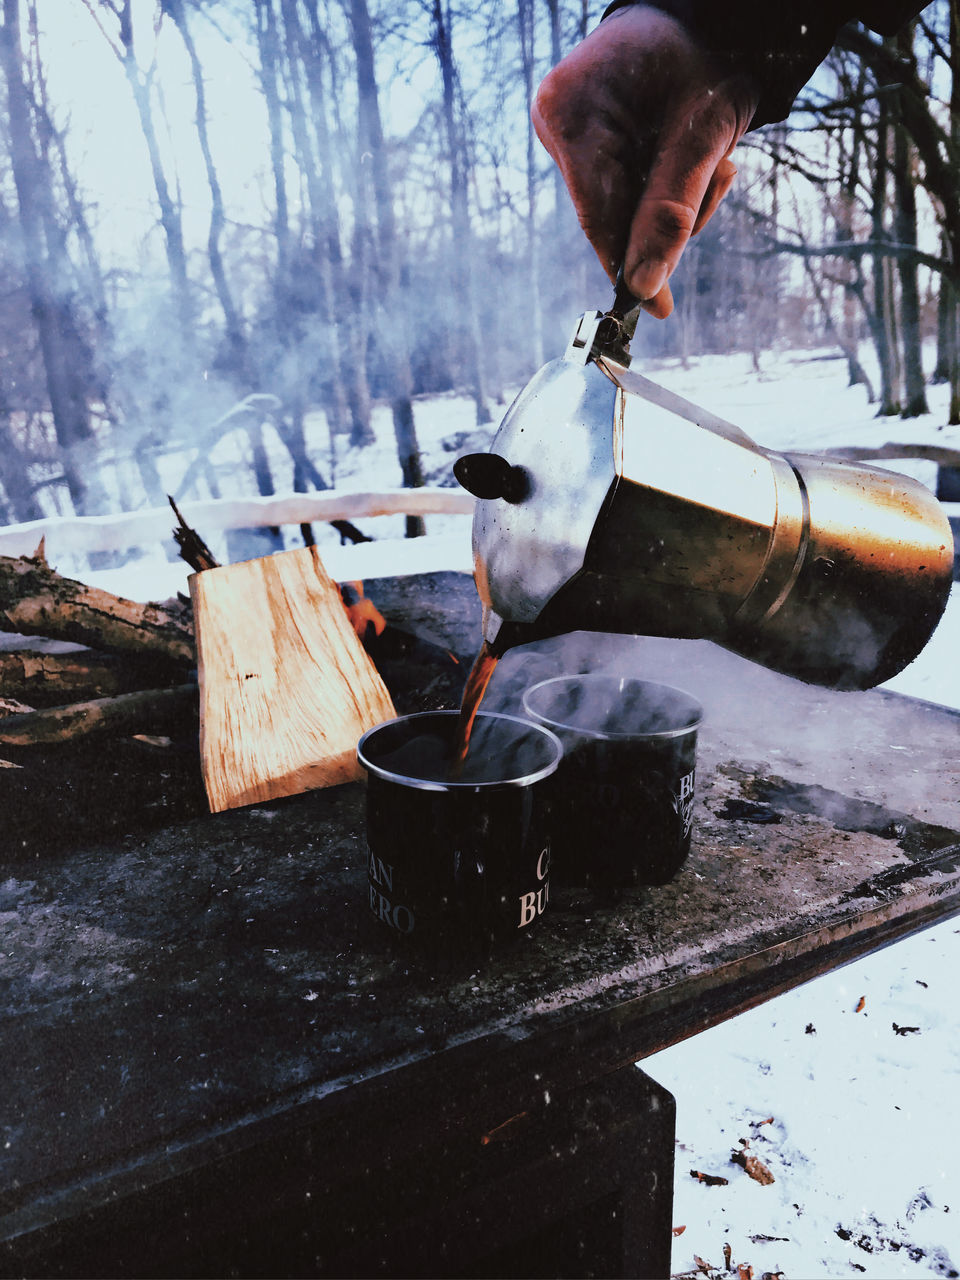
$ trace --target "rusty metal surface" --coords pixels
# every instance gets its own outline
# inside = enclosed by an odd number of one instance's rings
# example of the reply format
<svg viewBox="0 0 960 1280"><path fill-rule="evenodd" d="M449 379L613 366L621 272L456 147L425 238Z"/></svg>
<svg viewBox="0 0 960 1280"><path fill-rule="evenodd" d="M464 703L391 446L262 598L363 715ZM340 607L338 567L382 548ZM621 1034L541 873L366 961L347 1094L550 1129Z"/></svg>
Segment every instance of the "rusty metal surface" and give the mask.
<svg viewBox="0 0 960 1280"><path fill-rule="evenodd" d="M215 817L191 817L77 842L42 857L7 848L0 876L0 1074L0 1242L115 1195L171 1177L280 1131L364 1108L376 1092L422 1090L451 1099L452 1123L494 1124L549 1089L608 1070L960 907L960 717L939 707L880 693L828 693L774 675L707 644L589 636L510 653L491 685L490 705L511 708L524 685L559 671L609 666L683 686L704 701L694 847L675 882L603 902L582 889L556 887L541 925L481 971L430 973L405 954L387 950L366 920L362 785L356 784ZM462 608L475 608L470 581L443 577L394 589L384 583L377 602L396 623L408 598L407 619L462 653L478 620L464 628Z"/></svg>

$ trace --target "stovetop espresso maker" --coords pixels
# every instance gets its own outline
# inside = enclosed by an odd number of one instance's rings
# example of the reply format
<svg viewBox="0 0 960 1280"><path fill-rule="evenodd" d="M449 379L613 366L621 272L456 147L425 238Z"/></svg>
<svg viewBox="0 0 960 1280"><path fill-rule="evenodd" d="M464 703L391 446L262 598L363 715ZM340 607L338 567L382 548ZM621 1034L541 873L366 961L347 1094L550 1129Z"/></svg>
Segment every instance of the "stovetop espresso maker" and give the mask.
<svg viewBox="0 0 960 1280"><path fill-rule="evenodd" d="M566 352L536 373L507 413L488 453L466 455L454 467L458 480L478 498L472 527L476 580L483 607L483 637L497 654L530 640L580 630L710 639L770 668L822 686L865 689L895 675L922 650L942 615L951 586L953 547L950 525L931 491L908 477L815 454L774 452L755 443L742 430L631 371L628 346L635 318L615 304L611 312L581 316Z"/></svg>

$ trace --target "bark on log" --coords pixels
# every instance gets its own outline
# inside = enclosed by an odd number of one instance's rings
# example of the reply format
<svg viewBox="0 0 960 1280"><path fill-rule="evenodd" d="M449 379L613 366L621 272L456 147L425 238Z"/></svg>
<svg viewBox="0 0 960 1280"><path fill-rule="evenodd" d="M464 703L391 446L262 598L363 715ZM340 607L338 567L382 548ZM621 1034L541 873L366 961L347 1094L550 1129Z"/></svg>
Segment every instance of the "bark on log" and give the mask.
<svg viewBox="0 0 960 1280"><path fill-rule="evenodd" d="M149 654L192 665L195 661L194 631L186 607L133 602L59 575L47 563L41 553L34 557L0 557L0 628L25 634L73 641L110 652Z"/></svg>
<svg viewBox="0 0 960 1280"><path fill-rule="evenodd" d="M143 691L0 718L0 745L18 747L42 746L68 742L80 737L161 732L181 723L197 704L198 694L196 685L188 684L169 689Z"/></svg>
<svg viewBox="0 0 960 1280"><path fill-rule="evenodd" d="M154 687L168 687L182 682L184 668L135 656L123 657L80 650L70 653L48 653L33 649L0 652L0 692L3 696L28 703L33 707L54 706L74 702L103 698Z"/></svg>

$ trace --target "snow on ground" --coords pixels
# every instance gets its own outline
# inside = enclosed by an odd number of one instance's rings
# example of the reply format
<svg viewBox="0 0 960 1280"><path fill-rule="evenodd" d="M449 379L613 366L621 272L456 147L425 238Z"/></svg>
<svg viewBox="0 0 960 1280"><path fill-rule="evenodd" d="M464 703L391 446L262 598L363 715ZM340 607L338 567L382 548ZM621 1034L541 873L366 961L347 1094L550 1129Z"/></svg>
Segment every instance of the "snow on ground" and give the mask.
<svg viewBox="0 0 960 1280"><path fill-rule="evenodd" d="M960 1081L960 1015L954 974L960 967L960 921L949 922L899 943L646 1060L642 1066L676 1096L678 1107L675 1206L675 1274L736 1274L738 1264L790 1280L821 1280L860 1275L874 1278L960 1275L960 1110L953 1099ZM824 352L763 357L760 375L746 356L705 358L684 369L676 362L637 365L645 374L740 425L764 445L811 450L837 445L925 442L960 446L960 428L945 429L945 390L930 388L932 413L917 421L876 420L861 388L846 388L844 362ZM960 593L955 589L944 618L925 652L887 687L960 708ZM472 405L450 395L417 403L417 424L431 482L440 482L471 433ZM400 483L388 413L377 414L377 445L337 460L336 486L367 489ZM97 576L101 584L137 598L166 596L185 582L186 570L157 557ZM428 567L469 567L469 520L452 517L427 521L432 535L420 548ZM395 572L399 549L361 548L367 566L342 551L328 530L321 551L336 578ZM762 1159L776 1180L761 1186L729 1158L738 1148ZM896 464L930 486L935 481L933 464ZM368 532L398 537L402 522L393 516ZM713 1187L690 1176L691 1169L727 1178L727 1185ZM725 1266L724 1245L730 1245L730 1271ZM410 572L410 542L402 550Z"/></svg>
<svg viewBox="0 0 960 1280"><path fill-rule="evenodd" d="M752 1266L754 1276L782 1273L785 1280L822 1280L859 1275L871 1278L957 1276L960 1269L960 1176L956 1170L960 1122L955 1101L960 1066L955 970L960 947L960 926L951 921L885 949L645 1060L641 1066L678 1100L674 1220L673 1274L698 1274L697 1256L715 1278L725 1273L723 1246L729 1243L733 1266ZM775 1182L763 1186L730 1159L734 1149L758 1157L773 1175ZM711 1186L691 1176L692 1170L728 1179L727 1185Z"/></svg>
<svg viewBox="0 0 960 1280"><path fill-rule="evenodd" d="M675 1095L678 1107L674 1219L673 1273L728 1275L723 1245L729 1245L731 1266L790 1278L957 1276L960 1272L960 1112L953 1101L960 1079L960 1015L954 975L960 963L960 923L948 922L891 946L644 1061L643 1068ZM930 388L931 414L918 420L875 419L862 389L845 387L845 363L794 354L763 361L762 375L752 374L747 357L701 360L694 368L664 367L649 375L735 422L766 446L812 450L838 445L926 442L960 446L960 428L938 429L946 421L944 388ZM960 593L955 586L945 617L922 655L886 688L960 708ZM729 1158L734 1149L756 1155L775 1177L772 1184L759 1184ZM932 486L936 470L930 463L889 463ZM691 1177L691 1169L727 1178L727 1186L712 1186Z"/></svg>

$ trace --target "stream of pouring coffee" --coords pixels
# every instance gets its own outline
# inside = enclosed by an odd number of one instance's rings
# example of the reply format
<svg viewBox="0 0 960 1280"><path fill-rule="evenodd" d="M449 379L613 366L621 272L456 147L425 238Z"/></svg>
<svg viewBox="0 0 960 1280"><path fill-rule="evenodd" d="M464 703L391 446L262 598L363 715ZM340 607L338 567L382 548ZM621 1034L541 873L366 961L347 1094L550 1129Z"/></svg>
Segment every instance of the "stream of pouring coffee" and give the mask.
<svg viewBox="0 0 960 1280"><path fill-rule="evenodd" d="M499 659L490 646L484 641L471 669L464 690L459 717L452 770L454 778L458 777L462 770L468 753L472 732L480 704Z"/></svg>

